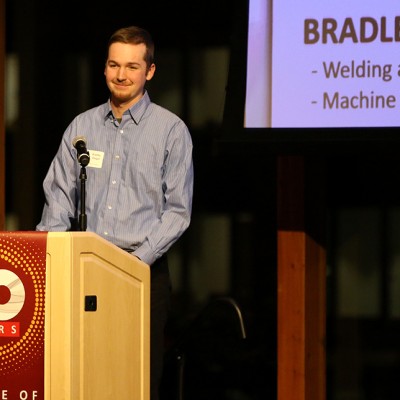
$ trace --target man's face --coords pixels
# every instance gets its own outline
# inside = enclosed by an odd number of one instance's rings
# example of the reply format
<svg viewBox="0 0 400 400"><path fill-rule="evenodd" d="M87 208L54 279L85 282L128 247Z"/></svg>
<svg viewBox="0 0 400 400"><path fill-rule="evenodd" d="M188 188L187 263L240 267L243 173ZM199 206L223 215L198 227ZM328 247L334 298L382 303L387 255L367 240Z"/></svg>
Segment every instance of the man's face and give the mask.
<svg viewBox="0 0 400 400"><path fill-rule="evenodd" d="M144 90L145 83L153 77L156 65L152 64L148 70L144 57L146 49L144 44L137 45L121 43L113 43L109 48L107 61L104 72L106 78L106 82L111 94L112 101L120 104L125 103L133 104L141 98Z"/></svg>

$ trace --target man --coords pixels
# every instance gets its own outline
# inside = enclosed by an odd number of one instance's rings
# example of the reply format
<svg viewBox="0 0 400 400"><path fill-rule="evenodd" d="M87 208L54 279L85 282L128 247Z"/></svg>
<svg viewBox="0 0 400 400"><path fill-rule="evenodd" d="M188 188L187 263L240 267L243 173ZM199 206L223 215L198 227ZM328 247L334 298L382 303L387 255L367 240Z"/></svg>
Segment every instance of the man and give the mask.
<svg viewBox="0 0 400 400"><path fill-rule="evenodd" d="M178 116L152 102L145 87L147 81L151 80L155 72L153 40L147 30L132 26L117 31L110 37L104 73L110 96L108 101L75 117L64 133L60 146L51 164L43 183L45 202L41 220L36 229L40 231L63 231L74 230L81 206L80 180L81 164L77 162L76 139L83 136L90 154L90 161L87 167L85 210L88 230L96 233L150 265L151 273L151 400L157 400L163 362L164 330L169 311L170 281L166 253L189 226L191 214L193 189L192 141L187 127Z"/></svg>

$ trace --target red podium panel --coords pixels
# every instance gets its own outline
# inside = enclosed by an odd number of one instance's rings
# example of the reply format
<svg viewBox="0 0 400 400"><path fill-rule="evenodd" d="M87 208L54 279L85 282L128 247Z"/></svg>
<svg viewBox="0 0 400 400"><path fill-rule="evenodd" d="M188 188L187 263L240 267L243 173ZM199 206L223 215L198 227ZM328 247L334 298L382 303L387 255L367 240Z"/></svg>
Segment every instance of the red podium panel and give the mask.
<svg viewBox="0 0 400 400"><path fill-rule="evenodd" d="M68 400L115 400L149 400L150 304L150 269L148 265L96 235L88 232L5 232L0 234L0 338L0 394L8 395L7 399ZM19 301L14 304L17 295Z"/></svg>
<svg viewBox="0 0 400 400"><path fill-rule="evenodd" d="M0 399L43 399L44 387L44 339L45 305L46 255L46 245L47 233L26 232L22 233L8 233L0 232Z"/></svg>

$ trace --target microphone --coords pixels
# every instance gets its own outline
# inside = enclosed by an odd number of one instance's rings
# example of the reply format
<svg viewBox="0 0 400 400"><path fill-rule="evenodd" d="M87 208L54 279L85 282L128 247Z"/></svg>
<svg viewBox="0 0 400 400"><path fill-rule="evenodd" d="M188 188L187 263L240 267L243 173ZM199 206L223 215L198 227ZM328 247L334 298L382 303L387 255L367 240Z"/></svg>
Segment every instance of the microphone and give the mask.
<svg viewBox="0 0 400 400"><path fill-rule="evenodd" d="M77 152L77 158L79 163L83 166L87 166L90 160L90 156L86 146L86 138L83 136L78 136L74 138L72 143L75 148L76 148Z"/></svg>

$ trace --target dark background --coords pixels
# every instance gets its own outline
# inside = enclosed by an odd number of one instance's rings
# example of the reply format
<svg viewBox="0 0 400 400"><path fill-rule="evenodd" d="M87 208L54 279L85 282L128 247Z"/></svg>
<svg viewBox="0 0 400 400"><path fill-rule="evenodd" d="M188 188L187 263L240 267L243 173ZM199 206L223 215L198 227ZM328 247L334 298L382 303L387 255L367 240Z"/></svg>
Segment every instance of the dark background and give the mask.
<svg viewBox="0 0 400 400"><path fill-rule="evenodd" d="M6 162L6 212L17 219L16 229L31 231L39 220L43 203L42 181L67 125L78 112L104 102L108 94L103 75L107 39L113 31L123 26L134 24L142 26L152 32L156 45L156 74L149 88L152 100L163 105L163 92L177 88L179 102L174 109L190 127L194 143L195 185L192 224L175 249L183 266L179 271L179 283L174 291L173 313L168 329L164 398L178 399L180 368L184 360L184 394L187 399L250 400L276 398L276 233L277 157L284 155L300 155L324 165L324 175L320 182L325 194L327 250L329 267L327 308L328 316L327 361L328 399L380 400L397 399L396 380L399 371L398 320L390 318L388 308L390 278L387 253L383 249L379 269L382 279L381 308L378 316L373 318L340 318L337 311L336 251L337 243L335 218L341 209L371 207L387 216L389 210L400 205L398 182L399 168L397 128L390 129L273 131L243 131L240 127L244 81L242 44L245 1L211 0L128 2L71 1L58 3L49 1L6 0L6 31L7 55L16 54L19 60L18 120L7 126ZM229 222L230 261L227 288L223 293L212 293L199 300L194 294L191 270L200 252L206 252L200 233L203 219L223 215ZM231 62L223 94L219 88L215 96L222 96L228 109L222 107L217 120L204 118L201 124L193 122L192 90L201 86L205 74L202 51L223 48L229 52ZM240 315L246 327L247 339L241 340ZM87 67L85 80L79 70L83 58ZM227 233L211 232L216 241ZM383 229L380 239L388 243ZM367 257L370 250L362 248Z"/></svg>

